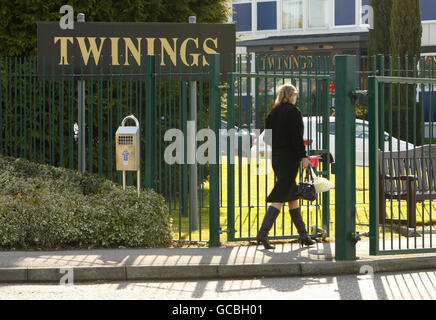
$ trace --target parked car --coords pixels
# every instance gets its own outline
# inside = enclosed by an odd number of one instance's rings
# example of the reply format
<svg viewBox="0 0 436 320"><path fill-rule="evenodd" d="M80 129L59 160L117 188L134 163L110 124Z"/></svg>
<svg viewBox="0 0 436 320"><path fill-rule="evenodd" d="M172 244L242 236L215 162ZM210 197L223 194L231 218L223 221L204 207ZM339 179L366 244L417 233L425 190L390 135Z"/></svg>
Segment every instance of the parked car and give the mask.
<svg viewBox="0 0 436 320"><path fill-rule="evenodd" d="M369 124L366 120L356 119L356 165L361 166L369 166ZM304 138L311 140L311 150L322 149L322 136L323 132L322 119L321 117L303 117L304 129ZM264 133L263 131L262 134L256 139L252 148L251 149L251 157L256 157L258 148L260 157L271 156L271 147L265 144L263 137ZM390 141L391 139L392 150L393 152L398 151L398 142L400 146L400 151L413 149L414 145L390 136L386 131L385 134L385 150L389 151ZM330 148L330 153L333 159L335 159L335 117L330 117L330 132L329 136Z"/></svg>

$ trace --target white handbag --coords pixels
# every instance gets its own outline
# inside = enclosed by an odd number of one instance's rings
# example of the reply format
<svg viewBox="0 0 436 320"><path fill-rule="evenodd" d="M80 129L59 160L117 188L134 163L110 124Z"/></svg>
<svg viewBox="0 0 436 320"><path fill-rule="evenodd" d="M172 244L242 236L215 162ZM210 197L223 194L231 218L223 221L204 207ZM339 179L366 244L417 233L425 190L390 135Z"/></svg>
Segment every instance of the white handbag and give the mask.
<svg viewBox="0 0 436 320"><path fill-rule="evenodd" d="M323 177L320 177L316 176L312 168L313 167L310 167L311 173L313 179L313 183L316 191L316 193L326 192L330 190L333 186L333 183L327 179Z"/></svg>

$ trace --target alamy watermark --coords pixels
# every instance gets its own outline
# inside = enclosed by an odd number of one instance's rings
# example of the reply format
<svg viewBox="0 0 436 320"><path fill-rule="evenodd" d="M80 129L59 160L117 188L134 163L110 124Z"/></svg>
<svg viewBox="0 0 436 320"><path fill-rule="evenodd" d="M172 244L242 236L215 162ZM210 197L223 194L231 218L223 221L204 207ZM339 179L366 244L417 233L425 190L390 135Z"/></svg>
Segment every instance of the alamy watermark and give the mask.
<svg viewBox="0 0 436 320"><path fill-rule="evenodd" d="M183 131L179 129L173 128L166 131L164 135L164 141L169 142L164 151L164 162L170 165L177 164L193 164L197 163L202 165L207 164L235 164L240 153L247 159L247 163L255 163L257 171L254 173L259 175L268 174L271 170L271 160L268 160L271 154L271 147L264 142L262 138L266 136L272 137L272 129L265 129L262 135L260 129L247 130L225 129L219 129L218 138L213 129L207 128L195 132L195 121L187 121L186 139ZM202 143L197 146L197 141ZM226 155L227 159L221 156ZM252 143L256 140L256 144Z"/></svg>
<svg viewBox="0 0 436 320"><path fill-rule="evenodd" d="M362 24L367 24L369 25L369 29L374 29L374 10L372 6L368 5L363 5L362 8ZM365 22L368 21L367 23Z"/></svg>
<svg viewBox="0 0 436 320"><path fill-rule="evenodd" d="M372 266L368 265L362 265L359 270L359 274L366 276L363 278L367 278L372 279L374 278L374 268Z"/></svg>
<svg viewBox="0 0 436 320"><path fill-rule="evenodd" d="M60 269L60 274L64 274L61 278L59 284L65 286L73 286L74 284L74 271L72 267L63 267L61 268Z"/></svg>
<svg viewBox="0 0 436 320"><path fill-rule="evenodd" d="M63 5L60 9L59 13L65 14L60 18L59 25L62 30L72 29L71 30L75 29L74 28L74 11L71 5Z"/></svg>

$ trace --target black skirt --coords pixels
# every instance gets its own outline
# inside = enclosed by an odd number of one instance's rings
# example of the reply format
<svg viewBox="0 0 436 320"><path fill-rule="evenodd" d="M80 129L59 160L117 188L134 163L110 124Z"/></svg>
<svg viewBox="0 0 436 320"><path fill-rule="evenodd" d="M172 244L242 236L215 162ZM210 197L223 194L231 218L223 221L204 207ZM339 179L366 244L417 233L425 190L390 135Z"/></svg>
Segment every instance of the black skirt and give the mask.
<svg viewBox="0 0 436 320"><path fill-rule="evenodd" d="M300 162L295 156L289 149L280 149L278 150L273 150L272 155L272 167L274 172L277 179L273 189L267 198L266 202L277 202L281 203L286 202L297 200L297 186L295 180L300 166Z"/></svg>

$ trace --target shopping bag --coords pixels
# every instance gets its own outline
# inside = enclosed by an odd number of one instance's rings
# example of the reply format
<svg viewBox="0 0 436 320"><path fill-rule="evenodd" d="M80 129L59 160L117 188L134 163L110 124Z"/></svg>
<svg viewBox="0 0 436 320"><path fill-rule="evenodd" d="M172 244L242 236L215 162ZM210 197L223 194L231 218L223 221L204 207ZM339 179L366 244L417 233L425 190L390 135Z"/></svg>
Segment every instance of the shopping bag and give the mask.
<svg viewBox="0 0 436 320"><path fill-rule="evenodd" d="M327 179L323 177L317 177L313 170L311 166L310 168L314 186L315 187L316 193L326 192L330 190L333 186L333 183Z"/></svg>

